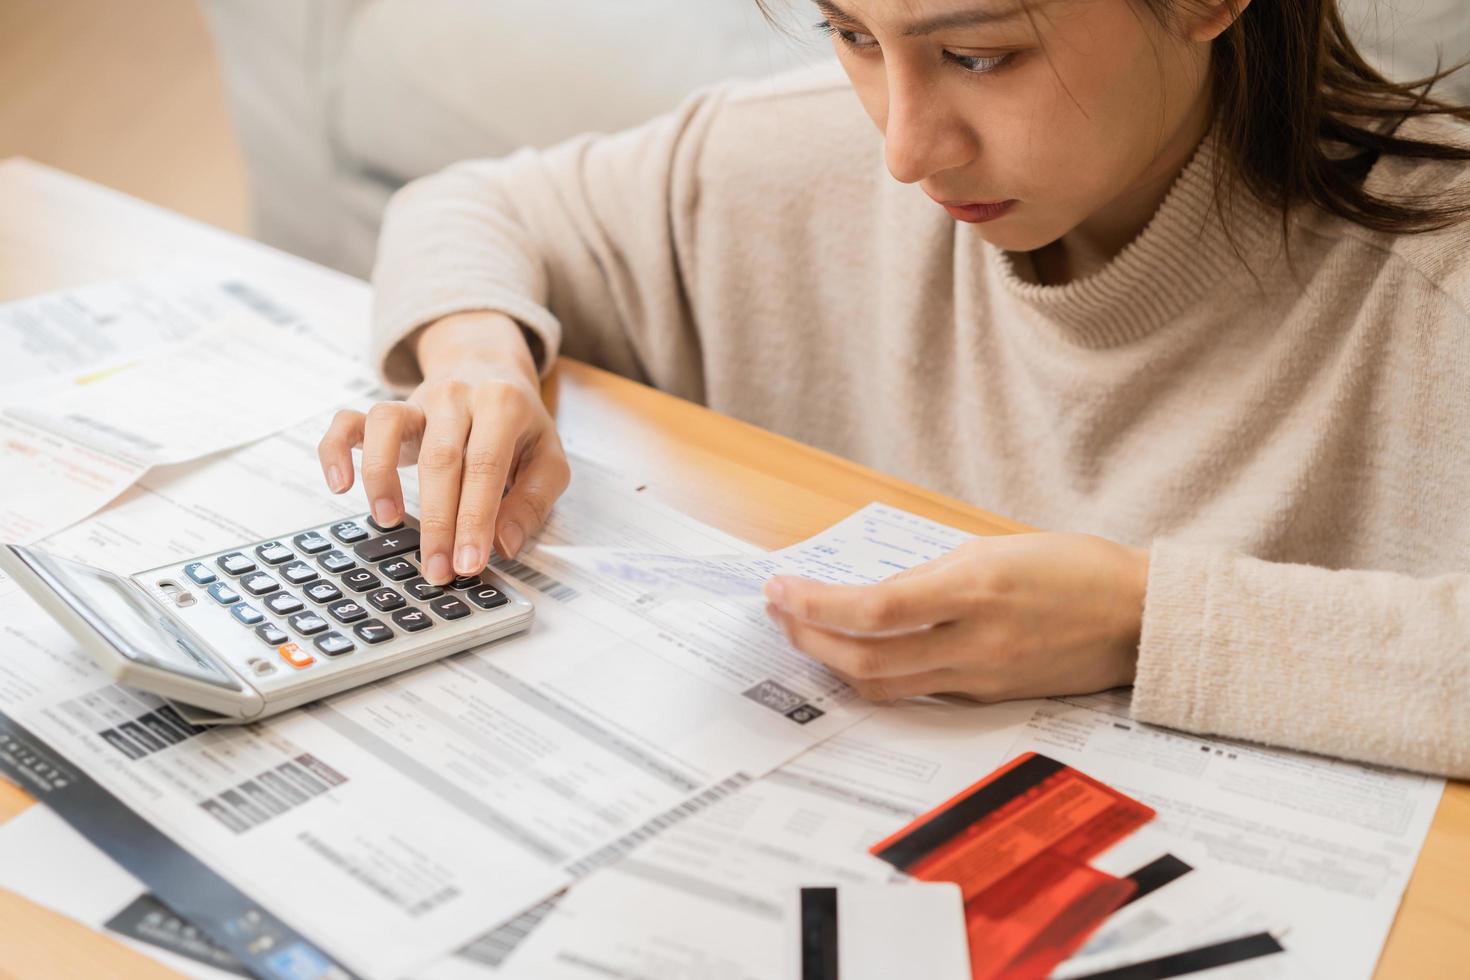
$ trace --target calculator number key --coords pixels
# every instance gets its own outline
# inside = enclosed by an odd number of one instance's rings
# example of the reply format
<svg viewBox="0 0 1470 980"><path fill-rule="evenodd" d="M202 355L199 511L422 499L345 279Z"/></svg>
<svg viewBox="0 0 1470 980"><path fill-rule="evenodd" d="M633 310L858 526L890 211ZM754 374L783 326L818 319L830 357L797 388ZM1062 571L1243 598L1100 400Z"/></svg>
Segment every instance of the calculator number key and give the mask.
<svg viewBox="0 0 1470 980"><path fill-rule="evenodd" d="M406 603L405 598L397 592L388 588L374 590L366 595L367 601L376 609L387 612L403 607Z"/></svg>
<svg viewBox="0 0 1470 980"><path fill-rule="evenodd" d="M262 622L264 615L259 610L245 602L240 602L230 607L231 615L244 625L253 626Z"/></svg>
<svg viewBox="0 0 1470 980"><path fill-rule="evenodd" d="M203 562L194 562L184 567L185 574L195 583L202 586L215 582L217 577Z"/></svg>
<svg viewBox="0 0 1470 980"><path fill-rule="evenodd" d="M240 596L228 582L218 582L209 586L207 590L211 597L222 605L230 605L240 601Z"/></svg>
<svg viewBox="0 0 1470 980"><path fill-rule="evenodd" d="M273 647L285 643L289 640L288 634L274 623L266 622L256 627L255 631L262 641Z"/></svg>
<svg viewBox="0 0 1470 980"><path fill-rule="evenodd" d="M255 554L263 561L271 565L278 565L295 557L294 553L279 541L271 541L263 544L255 548Z"/></svg>
<svg viewBox="0 0 1470 980"><path fill-rule="evenodd" d="M319 577L317 571L306 563L298 560L279 568L279 574L291 584L298 585L314 580Z"/></svg>
<svg viewBox="0 0 1470 980"><path fill-rule="evenodd" d="M265 605L273 613L279 615L288 615L302 610L305 606L300 599L290 593L280 592L266 598Z"/></svg>
<svg viewBox="0 0 1470 980"><path fill-rule="evenodd" d="M332 582L320 581L307 586L304 591L308 598L319 604L331 602L342 598L343 593Z"/></svg>
<svg viewBox="0 0 1470 980"><path fill-rule="evenodd" d="M355 649L355 644L340 633L335 631L330 631L316 638L314 642L318 650L331 657L336 657L350 652Z"/></svg>
<svg viewBox="0 0 1470 980"><path fill-rule="evenodd" d="M386 561L379 566L378 571L387 578L394 581L402 581L418 576L418 568L406 558L397 558L392 560Z"/></svg>
<svg viewBox="0 0 1470 980"><path fill-rule="evenodd" d="M330 534L339 541L345 544L352 544L364 540L369 536L368 531L354 521L344 521L331 525Z"/></svg>
<svg viewBox="0 0 1470 980"><path fill-rule="evenodd" d="M255 570L257 566L249 557L239 552L232 552L218 557L216 561L217 565L228 574L238 576Z"/></svg>
<svg viewBox="0 0 1470 980"><path fill-rule="evenodd" d="M368 613L367 609L358 602L352 599L343 599L327 606L327 612L340 623L349 624L364 619Z"/></svg>
<svg viewBox="0 0 1470 980"><path fill-rule="evenodd" d="M292 629L300 635L307 636L322 632L328 628L329 623L314 612L306 611L292 615L288 621Z"/></svg>
<svg viewBox="0 0 1470 980"><path fill-rule="evenodd" d="M376 644L392 638L394 634L390 627L378 620L373 619L359 623L353 627L354 634L365 643Z"/></svg>
<svg viewBox="0 0 1470 980"><path fill-rule="evenodd" d="M273 592L280 588L279 583L269 575L261 572L248 575L241 580L242 587L252 595L258 596Z"/></svg>
<svg viewBox="0 0 1470 980"><path fill-rule="evenodd" d="M410 607L392 613L392 620L401 628L410 632L414 632L428 628L433 624L427 613L420 609Z"/></svg>
<svg viewBox="0 0 1470 980"><path fill-rule="evenodd" d="M430 604L430 608L443 619L450 620L455 620L469 615L472 610L459 596L444 596L434 600Z"/></svg>
<svg viewBox="0 0 1470 980"><path fill-rule="evenodd" d="M294 536L293 541L298 549L307 555L316 555L331 548L332 544L329 539L317 532L311 531Z"/></svg>
<svg viewBox="0 0 1470 980"><path fill-rule="evenodd" d="M331 573L337 574L356 567L357 563L352 557L341 551L335 549L319 556L318 561L322 568Z"/></svg>
<svg viewBox="0 0 1470 980"><path fill-rule="evenodd" d="M491 609L506 604L509 600L507 596L496 587L482 584L479 588L473 589L466 593L466 597L477 606L486 609Z"/></svg>
<svg viewBox="0 0 1470 980"><path fill-rule="evenodd" d="M364 592L382 585L381 579L370 571L366 569L356 569L341 576L342 582L349 588L356 592Z"/></svg>
<svg viewBox="0 0 1470 980"><path fill-rule="evenodd" d="M429 583L420 576L404 583L403 588L407 590L412 598L422 601L426 601L440 596L444 594L441 587Z"/></svg>
<svg viewBox="0 0 1470 980"><path fill-rule="evenodd" d="M363 562L376 562L404 555L419 548L419 531L409 528L403 528L373 539L358 543L353 550Z"/></svg>

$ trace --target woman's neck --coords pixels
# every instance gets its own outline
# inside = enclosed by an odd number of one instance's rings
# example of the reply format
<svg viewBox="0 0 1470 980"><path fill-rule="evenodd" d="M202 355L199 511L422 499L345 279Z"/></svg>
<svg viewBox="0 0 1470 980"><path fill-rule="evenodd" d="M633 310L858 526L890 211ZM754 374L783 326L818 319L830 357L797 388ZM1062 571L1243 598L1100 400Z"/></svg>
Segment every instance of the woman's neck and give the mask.
<svg viewBox="0 0 1470 980"><path fill-rule="evenodd" d="M1100 270L1142 232L1160 206L1174 182L1210 128L1208 104L1202 99L1130 189L1057 240L1030 253L1036 279L1041 285L1063 285L1089 276Z"/></svg>

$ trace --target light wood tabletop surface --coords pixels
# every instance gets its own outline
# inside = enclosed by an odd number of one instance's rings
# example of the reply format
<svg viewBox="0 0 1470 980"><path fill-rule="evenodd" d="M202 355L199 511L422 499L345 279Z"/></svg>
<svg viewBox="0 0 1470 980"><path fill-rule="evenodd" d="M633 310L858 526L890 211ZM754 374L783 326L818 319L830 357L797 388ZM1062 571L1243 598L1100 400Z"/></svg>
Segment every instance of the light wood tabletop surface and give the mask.
<svg viewBox="0 0 1470 980"><path fill-rule="evenodd" d="M595 435L601 451L646 478L649 491L692 516L763 547L782 546L812 534L872 500L880 500L980 534L1022 531L1024 526L585 365L564 360L545 389L564 432ZM113 276L144 273L176 260L232 262L263 275L303 276L301 261L23 159L0 160L0 302ZM1375 975L1388 980L1470 976L1470 783L1451 783L1446 791ZM0 889L0 977L158 977L175 975L113 940ZM0 823L33 804L29 796L0 781ZM338 276L340 289L360 294L362 285Z"/></svg>

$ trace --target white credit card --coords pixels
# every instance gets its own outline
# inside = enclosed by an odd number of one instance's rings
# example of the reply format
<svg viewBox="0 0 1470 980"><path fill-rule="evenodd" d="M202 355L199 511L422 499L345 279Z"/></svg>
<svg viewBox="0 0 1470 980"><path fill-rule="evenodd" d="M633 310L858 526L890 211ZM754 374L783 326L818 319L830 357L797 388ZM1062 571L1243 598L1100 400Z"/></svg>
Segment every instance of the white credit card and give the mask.
<svg viewBox="0 0 1470 980"><path fill-rule="evenodd" d="M849 884L834 886L802 887L793 898L796 910L786 918L793 928L788 939L789 980L891 980L896 977L922 977L928 980L970 980L970 964L962 893L958 884L909 882L888 884Z"/></svg>

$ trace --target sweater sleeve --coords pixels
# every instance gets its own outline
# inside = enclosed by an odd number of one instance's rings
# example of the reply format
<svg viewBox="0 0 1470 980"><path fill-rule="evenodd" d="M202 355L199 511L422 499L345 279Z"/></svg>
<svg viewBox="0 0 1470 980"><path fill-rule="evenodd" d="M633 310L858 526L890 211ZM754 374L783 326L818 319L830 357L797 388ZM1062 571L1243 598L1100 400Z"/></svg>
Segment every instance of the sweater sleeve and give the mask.
<svg viewBox="0 0 1470 980"><path fill-rule="evenodd" d="M501 159L464 162L408 184L393 197L385 215L374 272L373 357L385 382L402 393L423 380L406 339L421 326L455 312L486 310L507 313L539 342L541 372L548 373L559 350L692 399L702 395L698 339L689 309L681 252L692 226L700 145L730 83L696 91L673 111L639 127L612 135L588 134L543 150L524 149Z"/></svg>
<svg viewBox="0 0 1470 980"><path fill-rule="evenodd" d="M1224 549L1161 539L1153 544L1132 710L1140 721L1192 731L1222 735L1460 778L1470 775L1470 573L1421 578L1385 571L1331 570L1307 565L1272 563Z"/></svg>

